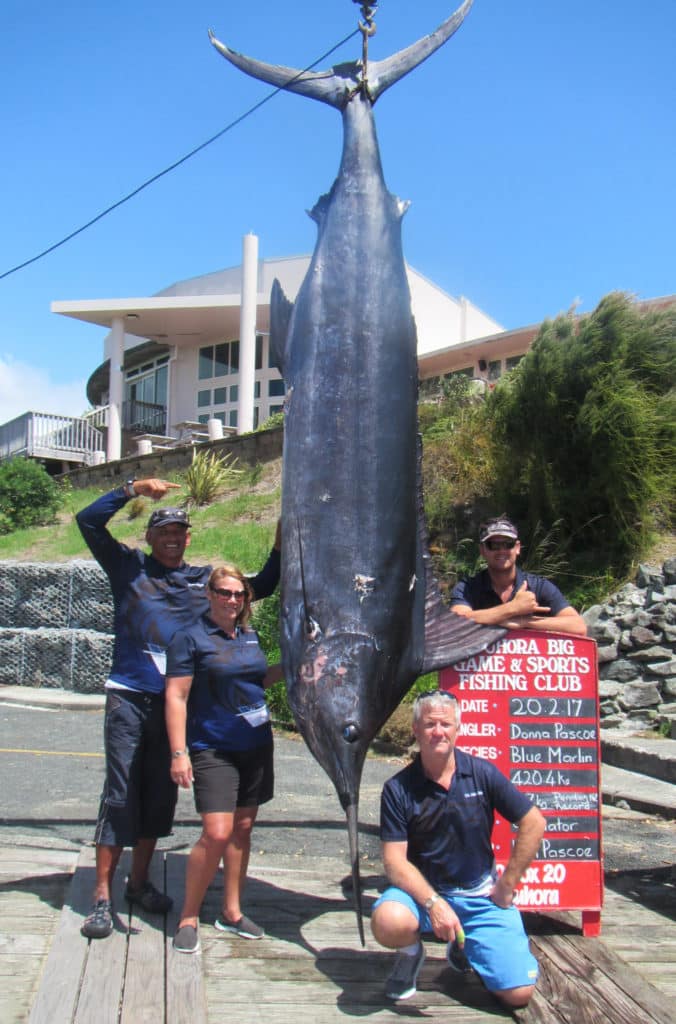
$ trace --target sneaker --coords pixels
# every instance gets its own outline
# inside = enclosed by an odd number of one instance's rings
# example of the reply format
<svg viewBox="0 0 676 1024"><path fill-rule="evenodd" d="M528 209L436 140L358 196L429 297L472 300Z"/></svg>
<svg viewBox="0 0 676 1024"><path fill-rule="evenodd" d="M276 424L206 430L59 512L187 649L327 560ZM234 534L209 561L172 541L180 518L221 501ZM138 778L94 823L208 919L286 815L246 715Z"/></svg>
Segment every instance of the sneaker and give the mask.
<svg viewBox="0 0 676 1024"><path fill-rule="evenodd" d="M265 935L265 930L256 924L250 919L243 915L237 922L233 923L229 922L223 917L217 918L215 922L215 928L220 931L231 933L243 938L250 939L262 939Z"/></svg>
<svg viewBox="0 0 676 1024"><path fill-rule="evenodd" d="M133 888L128 879L125 891L125 898L130 903L135 903L141 906L146 912L157 914L166 913L173 907L173 901L170 897L160 892L148 879L137 891Z"/></svg>
<svg viewBox="0 0 676 1024"><path fill-rule="evenodd" d="M469 961L464 951L464 947L460 947L455 940L447 945L446 957L449 965L453 970L459 973L469 973L473 970Z"/></svg>
<svg viewBox="0 0 676 1024"><path fill-rule="evenodd" d="M94 905L91 912L85 919L81 928L81 933L88 938L104 938L109 936L113 931L112 908L111 901L104 899L98 899Z"/></svg>
<svg viewBox="0 0 676 1024"><path fill-rule="evenodd" d="M413 956L401 952L397 953L393 970L387 980L385 991L387 997L394 1000L404 1000L413 996L416 992L417 977L425 959L425 950L421 941L417 951Z"/></svg>
<svg viewBox="0 0 676 1024"><path fill-rule="evenodd" d="M172 944L175 951L179 953L190 954L194 954L200 952L200 942L197 927L187 924L179 928L174 936Z"/></svg>

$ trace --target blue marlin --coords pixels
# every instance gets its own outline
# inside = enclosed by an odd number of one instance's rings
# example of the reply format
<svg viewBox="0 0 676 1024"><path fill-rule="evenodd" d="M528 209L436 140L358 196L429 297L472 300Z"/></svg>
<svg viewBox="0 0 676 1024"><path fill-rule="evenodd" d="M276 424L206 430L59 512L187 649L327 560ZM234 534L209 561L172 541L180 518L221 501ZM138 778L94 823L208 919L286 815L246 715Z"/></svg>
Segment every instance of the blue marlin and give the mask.
<svg viewBox="0 0 676 1024"><path fill-rule="evenodd" d="M384 61L343 63L326 72L305 72L269 65L234 52L210 34L211 42L227 60L251 76L337 108L342 113L344 141L339 173L329 193L321 197L311 212L319 231L313 257L294 304L288 301L277 281L272 285L270 350L286 385L282 499L281 649L290 705L307 746L333 782L347 817L355 903L363 943L359 881L357 816L360 779L368 746L418 676L474 654L504 634L451 613L443 604L430 568L421 485L421 447L417 434L417 342L401 239L401 222L408 205L390 193L385 185L372 108L380 94L442 45L460 26L473 1L468 0L433 33Z"/></svg>

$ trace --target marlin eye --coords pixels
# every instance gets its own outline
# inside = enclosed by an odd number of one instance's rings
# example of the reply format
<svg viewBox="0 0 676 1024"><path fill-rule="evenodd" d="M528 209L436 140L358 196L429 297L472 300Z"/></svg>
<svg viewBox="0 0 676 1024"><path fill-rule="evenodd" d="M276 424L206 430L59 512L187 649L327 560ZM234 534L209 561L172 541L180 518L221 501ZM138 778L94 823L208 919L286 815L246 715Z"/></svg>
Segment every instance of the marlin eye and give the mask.
<svg viewBox="0 0 676 1024"><path fill-rule="evenodd" d="M359 736L359 729L354 723L350 723L344 726L342 733L343 738L346 742L351 743L355 742Z"/></svg>

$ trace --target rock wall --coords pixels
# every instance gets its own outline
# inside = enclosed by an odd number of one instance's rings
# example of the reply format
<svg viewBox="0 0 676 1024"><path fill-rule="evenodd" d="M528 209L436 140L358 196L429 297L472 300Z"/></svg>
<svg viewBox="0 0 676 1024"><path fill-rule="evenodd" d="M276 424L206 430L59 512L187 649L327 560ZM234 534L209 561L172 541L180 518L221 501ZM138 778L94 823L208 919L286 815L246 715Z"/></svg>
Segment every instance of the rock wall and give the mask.
<svg viewBox="0 0 676 1024"><path fill-rule="evenodd" d="M635 583L625 585L604 604L594 606L584 613L589 635L598 643L601 726L605 728L620 728L634 731L659 727L662 722L673 720L676 715L676 558L670 558L661 568L644 565L640 566Z"/></svg>
<svg viewBox="0 0 676 1024"><path fill-rule="evenodd" d="M67 563L23 563L6 561L0 563L0 685L62 688L82 693L101 693L113 658L113 607L108 581L102 569L93 561L75 560Z"/></svg>

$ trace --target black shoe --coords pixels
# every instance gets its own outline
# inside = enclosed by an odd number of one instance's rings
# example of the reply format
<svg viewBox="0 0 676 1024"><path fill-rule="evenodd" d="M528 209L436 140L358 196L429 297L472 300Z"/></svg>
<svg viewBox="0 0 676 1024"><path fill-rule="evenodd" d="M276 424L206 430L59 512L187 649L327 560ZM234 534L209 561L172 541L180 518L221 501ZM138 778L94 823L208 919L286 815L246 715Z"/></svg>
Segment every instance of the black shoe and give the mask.
<svg viewBox="0 0 676 1024"><path fill-rule="evenodd" d="M459 973L469 973L473 970L464 951L464 947L460 947L455 939L452 943L448 943L446 955L449 966L455 971Z"/></svg>
<svg viewBox="0 0 676 1024"><path fill-rule="evenodd" d="M413 956L402 952L398 952L395 959L394 967L386 982L385 995L389 998L395 1000L405 1000L415 995L418 975L425 959L425 950L421 941L417 951Z"/></svg>
<svg viewBox="0 0 676 1024"><path fill-rule="evenodd" d="M91 912L85 919L81 928L81 932L86 938L98 939L108 937L113 931L112 909L111 900L99 899L95 903Z"/></svg>
<svg viewBox="0 0 676 1024"><path fill-rule="evenodd" d="M173 900L166 895L160 892L150 881L146 881L138 890L134 889L128 879L125 891L125 897L129 903L136 903L149 913L160 914L167 913L173 905Z"/></svg>

